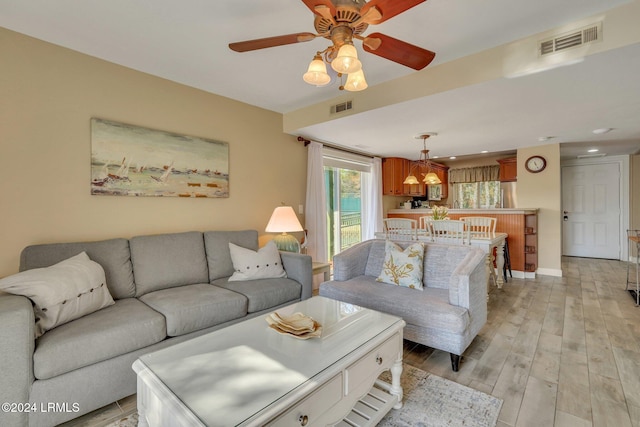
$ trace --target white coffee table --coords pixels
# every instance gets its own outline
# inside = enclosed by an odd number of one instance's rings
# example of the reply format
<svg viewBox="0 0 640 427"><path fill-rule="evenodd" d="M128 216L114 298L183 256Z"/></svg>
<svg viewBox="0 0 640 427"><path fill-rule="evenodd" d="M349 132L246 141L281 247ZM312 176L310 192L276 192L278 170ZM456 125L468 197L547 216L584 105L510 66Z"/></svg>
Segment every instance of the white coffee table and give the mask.
<svg viewBox="0 0 640 427"><path fill-rule="evenodd" d="M350 418L360 424L374 426L392 407L400 408L402 404L402 390L400 383L403 350L402 335L405 323L401 318L318 296L277 310L279 314L287 315L300 312L311 316L323 326L322 337L303 340L280 334L269 328L263 315L141 357L132 365L138 376L138 396L139 426L246 426L263 425L284 426L349 425L341 420ZM391 385L376 379L384 370L391 370Z"/></svg>

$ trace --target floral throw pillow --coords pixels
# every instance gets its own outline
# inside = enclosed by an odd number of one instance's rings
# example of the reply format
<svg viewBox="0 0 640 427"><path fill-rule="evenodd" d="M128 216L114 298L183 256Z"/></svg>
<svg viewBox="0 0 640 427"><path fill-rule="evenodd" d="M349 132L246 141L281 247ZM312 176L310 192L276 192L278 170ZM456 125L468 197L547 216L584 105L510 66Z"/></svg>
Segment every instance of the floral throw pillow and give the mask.
<svg viewBox="0 0 640 427"><path fill-rule="evenodd" d="M423 269L424 247L422 243L413 243L404 250L398 245L391 241L387 241L385 248L385 258L383 268L381 274L376 280L380 282L421 290L423 289Z"/></svg>

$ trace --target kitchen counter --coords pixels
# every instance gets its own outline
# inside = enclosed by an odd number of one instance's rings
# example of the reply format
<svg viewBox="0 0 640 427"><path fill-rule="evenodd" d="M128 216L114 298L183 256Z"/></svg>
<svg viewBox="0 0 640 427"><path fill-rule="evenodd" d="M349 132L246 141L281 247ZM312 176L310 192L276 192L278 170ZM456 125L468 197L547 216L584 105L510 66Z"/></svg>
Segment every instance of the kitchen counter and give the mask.
<svg viewBox="0 0 640 427"><path fill-rule="evenodd" d="M514 277L525 278L534 278L537 267L537 218L538 208L489 208L487 209L448 209L448 217L453 220L468 216L483 216L496 218L496 232L507 234L511 265ZM420 217L432 215L432 210L427 208L418 208L416 209L392 209L387 212L387 217L394 218L406 218L418 221Z"/></svg>
<svg viewBox="0 0 640 427"><path fill-rule="evenodd" d="M456 209L452 208L447 211L452 214L525 214L536 214L538 210L537 208L499 208L477 209ZM432 213L432 209L426 208L417 208L415 209L392 209L388 211L388 214L418 214L429 215Z"/></svg>

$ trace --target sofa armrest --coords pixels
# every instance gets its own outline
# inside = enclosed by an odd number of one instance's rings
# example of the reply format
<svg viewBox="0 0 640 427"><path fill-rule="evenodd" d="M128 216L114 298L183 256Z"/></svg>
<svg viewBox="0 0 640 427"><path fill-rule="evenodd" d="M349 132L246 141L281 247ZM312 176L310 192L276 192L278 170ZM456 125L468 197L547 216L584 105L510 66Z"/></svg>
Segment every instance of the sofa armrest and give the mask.
<svg viewBox="0 0 640 427"><path fill-rule="evenodd" d="M449 291L449 300L451 304L467 308L471 319L471 332L475 335L482 327L486 323L487 317L487 284L486 255L481 249L477 248L466 256L461 264L454 271L451 277Z"/></svg>
<svg viewBox="0 0 640 427"><path fill-rule="evenodd" d="M358 276L364 275L365 273L371 247L372 241L370 240L353 246L344 251L337 254L333 257L333 279L336 281L345 281Z"/></svg>
<svg viewBox="0 0 640 427"><path fill-rule="evenodd" d="M302 286L301 300L309 299L312 295L313 284L312 279L312 258L308 255L282 251L280 253L283 265L288 277L299 282Z"/></svg>
<svg viewBox="0 0 640 427"><path fill-rule="evenodd" d="M35 345L35 321L33 308L29 299L21 296L12 295L0 292L0 360L2 360L2 375L0 375L0 402L15 403L29 403L29 391L34 380L33 373L33 356ZM28 412L8 412L0 411L0 426L28 425Z"/></svg>

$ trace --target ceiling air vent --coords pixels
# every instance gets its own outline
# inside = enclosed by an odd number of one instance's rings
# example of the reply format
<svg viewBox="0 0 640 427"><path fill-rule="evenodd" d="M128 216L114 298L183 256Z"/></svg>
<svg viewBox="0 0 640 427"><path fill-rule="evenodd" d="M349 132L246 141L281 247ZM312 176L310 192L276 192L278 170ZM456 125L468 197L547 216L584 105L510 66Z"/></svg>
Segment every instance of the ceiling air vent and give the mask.
<svg viewBox="0 0 640 427"><path fill-rule="evenodd" d="M330 111L331 114L334 114L343 112L352 109L352 101L347 101L342 103L341 103L331 106Z"/></svg>
<svg viewBox="0 0 640 427"><path fill-rule="evenodd" d="M602 22L599 22L580 29L541 41L539 47L540 55L542 56L562 51L584 45L585 44L602 40Z"/></svg>

